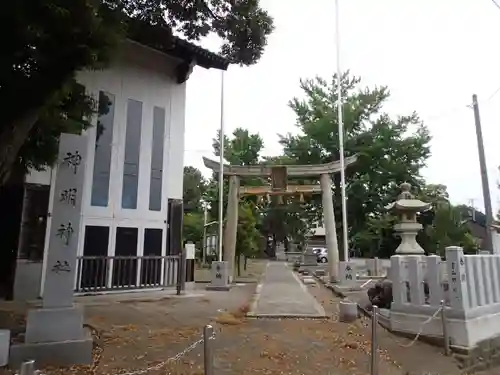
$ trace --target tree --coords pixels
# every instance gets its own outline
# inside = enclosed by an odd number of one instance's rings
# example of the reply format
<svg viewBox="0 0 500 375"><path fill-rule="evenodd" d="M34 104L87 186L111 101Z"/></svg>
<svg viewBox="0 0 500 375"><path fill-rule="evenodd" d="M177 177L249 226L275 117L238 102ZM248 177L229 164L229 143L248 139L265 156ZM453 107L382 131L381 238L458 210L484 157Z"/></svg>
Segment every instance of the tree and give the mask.
<svg viewBox="0 0 500 375"><path fill-rule="evenodd" d="M446 185L438 184L431 184L423 186L418 195L418 198L432 205L430 210L421 214L419 222L424 226L424 230L419 234L418 239L422 247L429 253L435 253L442 256L445 256L445 248L449 246L460 246L464 248L465 252L475 252L478 247L476 242L473 237L467 224L468 220L468 212L463 210L463 206L455 206L450 203Z"/></svg>
<svg viewBox="0 0 500 375"><path fill-rule="evenodd" d="M184 167L183 186L183 196L184 212L195 212L202 213L203 211L202 199L206 191L206 183L201 171L194 167L190 166Z"/></svg>
<svg viewBox="0 0 500 375"><path fill-rule="evenodd" d="M246 129L238 128L233 131L230 137L225 136L224 141L224 158L229 164L236 165L255 165L259 163L260 153L263 147L263 141L260 135L251 133ZM258 212L257 199L254 197L245 197L240 200L237 237L237 244L236 253L238 268L238 275L240 272L240 259L242 255L246 258L252 254L258 247L258 235L256 236L258 221ZM211 208L210 213L212 217L218 217L219 201L219 190L218 173L214 173L208 185L206 196ZM247 185L255 186L264 184L260 178L242 178L240 182L242 186ZM220 131L213 140L214 155L219 156L220 144ZM228 186L227 179L224 183L224 201L223 206L226 213Z"/></svg>
<svg viewBox="0 0 500 375"><path fill-rule="evenodd" d="M432 252L442 256L445 256L445 248L449 246L461 246L466 253L476 253L478 246L467 224L467 220L461 214L460 209L449 203L442 202L438 204L433 208L434 212L434 219L432 225L427 227L425 233L429 237L428 244L429 242L428 252Z"/></svg>
<svg viewBox="0 0 500 375"><path fill-rule="evenodd" d="M204 218L203 199L206 189L206 182L200 170L191 166L184 167L183 188L183 204L184 208L183 227L183 232L184 240L193 242L197 249L203 249Z"/></svg>
<svg viewBox="0 0 500 375"><path fill-rule="evenodd" d="M417 219L424 229L417 234L417 241L427 253L433 253L444 256L446 246L462 246L466 252L476 252L477 245L469 230L463 208L459 206L453 206L449 201L449 196L446 186L439 184L427 184L420 188L414 187L416 198L431 204L431 209L419 214ZM365 256L377 256L386 258L392 256L401 239L396 237L393 227L399 220L393 212L387 212L377 216L369 217L366 229L355 234L354 241Z"/></svg>
<svg viewBox="0 0 500 375"><path fill-rule="evenodd" d="M272 202L265 211L262 230L265 235L272 235L273 239L273 246L276 247L276 242L284 242L285 250L289 250L289 239L293 240L295 244L303 246L307 235L319 217L316 203L321 196L315 195L302 194L302 201L298 196L285 197L283 204L277 204L276 200ZM294 160L285 155L270 157L264 157L263 165L290 165L294 164ZM288 178L288 183L297 185L318 183L316 180Z"/></svg>
<svg viewBox="0 0 500 375"><path fill-rule="evenodd" d="M346 171L346 192L348 200L348 212L349 236L352 241L356 233L363 231L366 227L370 218L377 218L384 214L384 207L397 193L398 185L406 181L416 186L422 182L420 171L430 154L430 135L416 113L392 118L382 110L390 95L387 87L362 88L360 79L347 72L340 78L340 85L343 95L343 107L345 139L345 156L358 154L358 161ZM339 159L337 110L336 103L339 80L335 74L330 82L318 77L314 79L301 80L300 85L306 98L293 98L289 104L296 115L297 127L300 133L280 136L280 141L284 149L284 155L298 164L309 164L324 163ZM338 173L334 176L333 191L339 248L342 248L341 198L340 177ZM321 207L319 199L315 203L315 207Z"/></svg>
<svg viewBox="0 0 500 375"><path fill-rule="evenodd" d="M148 32L149 37L157 37L155 41L162 45L170 44L173 32L180 32L189 40L197 40L212 33L218 35L224 41L220 52L234 63L246 65L254 64L261 57L268 36L273 30L272 18L260 8L258 0L244 0L236 2L229 0L210 0L187 3L183 0L106 0L102 1L80 0L69 1L57 0L21 0L3 5L0 17L5 33L9 36L2 45L4 56L0 62L0 99L4 105L0 125L0 185L6 182L13 165L50 165L55 157L50 147L42 151L35 149L52 142L53 135L71 128L61 120L86 120L90 107L81 104L91 103L91 98L84 99L74 84L76 71L103 67L109 60L120 40L132 29L155 25L160 32ZM68 110L63 104L76 101L81 105L80 117L67 118ZM86 127L84 122L79 129Z"/></svg>
<svg viewBox="0 0 500 375"><path fill-rule="evenodd" d="M257 223L251 203L245 203L239 206L239 210L237 231L236 252L236 260L238 276L241 276L241 256L245 257L245 269L246 267L246 259L257 254L260 234L256 227Z"/></svg>
<svg viewBox="0 0 500 375"><path fill-rule="evenodd" d="M203 231L204 221L203 214L198 212L189 212L184 214L183 221L183 233L184 241L190 241L195 244L196 249L202 249L203 243Z"/></svg>
<svg viewBox="0 0 500 375"><path fill-rule="evenodd" d="M75 83L74 76L77 70L95 67L108 59L111 46L115 44L121 34L119 12L109 8L104 3L79 0L68 2L57 0L20 1L7 4L2 9L1 21L10 38L3 45L5 56L0 63L0 98L4 104L2 119L0 123L0 184L5 182L13 165L22 163L26 165L39 163L42 152L27 147L47 144L39 141L50 139L53 132L71 127L64 122L81 121L88 112L91 99L84 99L83 91ZM54 160L54 155L49 152L47 162ZM69 108L81 108L81 111L68 111ZM26 145L22 156L19 150ZM29 158L35 154L34 160Z"/></svg>
<svg viewBox="0 0 500 375"><path fill-rule="evenodd" d="M260 154L263 147L263 141L259 134L252 134L246 129L238 128L233 131L231 138L225 135L224 142L224 158L229 164L245 166L246 165L255 165L259 163ZM218 190L219 188L218 173L214 173L207 187L207 198L210 203L210 212L212 217L218 217L219 199ZM242 186L246 185L255 186L263 185L262 179L257 178L245 178L240 181ZM220 144L220 132L218 131L216 136L213 140L213 148L215 156L219 156ZM228 182L224 181L224 213L226 209L228 189ZM243 200L256 202L256 198L247 198Z"/></svg>

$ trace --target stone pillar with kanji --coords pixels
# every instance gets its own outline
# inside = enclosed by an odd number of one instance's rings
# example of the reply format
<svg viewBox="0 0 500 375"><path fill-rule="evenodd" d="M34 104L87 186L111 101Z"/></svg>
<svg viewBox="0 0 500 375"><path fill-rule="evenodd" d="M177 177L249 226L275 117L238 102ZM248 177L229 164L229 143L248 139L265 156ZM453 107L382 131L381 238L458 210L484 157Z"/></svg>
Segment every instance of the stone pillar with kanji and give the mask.
<svg viewBox="0 0 500 375"><path fill-rule="evenodd" d="M42 293L42 308L28 310L25 339L25 343L11 346L10 363L16 364L24 360L33 359L39 364L47 363L65 365L92 364L92 338L83 327L83 311L81 307L74 305L74 288L76 277L77 251L80 226L86 157L87 153L87 137L73 134L62 134L60 138L58 161L55 169L56 177L52 187L53 203L49 213L52 217L48 240L49 244L44 263L45 271L44 287Z"/></svg>

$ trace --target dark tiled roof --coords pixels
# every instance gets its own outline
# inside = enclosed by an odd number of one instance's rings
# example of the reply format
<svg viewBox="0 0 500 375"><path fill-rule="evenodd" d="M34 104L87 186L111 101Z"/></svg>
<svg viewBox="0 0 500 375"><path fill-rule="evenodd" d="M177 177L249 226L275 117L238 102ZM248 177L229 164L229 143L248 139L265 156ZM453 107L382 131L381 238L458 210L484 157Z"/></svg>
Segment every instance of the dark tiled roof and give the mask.
<svg viewBox="0 0 500 375"><path fill-rule="evenodd" d="M227 70L229 63L229 61L223 57L194 44L186 41L178 37L174 37L174 47L170 54L174 55L185 60L185 56L191 56L195 57L198 65L208 69L213 68L223 70Z"/></svg>
<svg viewBox="0 0 500 375"><path fill-rule="evenodd" d="M197 65L208 69L213 68L222 70L226 70L230 64L229 60L219 55L187 41L173 35L169 29L158 25L154 26L142 21L134 19L130 19L127 23L127 36L134 41L174 57L184 60L188 62L195 61Z"/></svg>
<svg viewBox="0 0 500 375"><path fill-rule="evenodd" d="M486 215L483 213L479 211L472 208L471 208L469 212L469 220L483 227L486 227ZM473 210L474 212L471 211Z"/></svg>

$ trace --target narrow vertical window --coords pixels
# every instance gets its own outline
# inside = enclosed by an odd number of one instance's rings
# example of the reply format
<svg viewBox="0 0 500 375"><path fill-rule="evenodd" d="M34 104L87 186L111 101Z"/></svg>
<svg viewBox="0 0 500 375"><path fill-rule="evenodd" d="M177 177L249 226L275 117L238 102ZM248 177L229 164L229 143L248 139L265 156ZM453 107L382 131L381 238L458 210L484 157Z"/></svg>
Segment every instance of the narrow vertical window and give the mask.
<svg viewBox="0 0 500 375"><path fill-rule="evenodd" d="M109 234L110 228L106 226L86 226L84 236L83 257L80 261L79 267L81 271L79 288L82 290L91 290L97 288L101 288L106 286L106 282L108 265L108 260L105 258L108 256Z"/></svg>
<svg viewBox="0 0 500 375"><path fill-rule="evenodd" d="M122 208L131 209L137 209L139 166L141 133L142 117L142 102L131 99L129 99L127 106L126 134L125 143L125 149L123 175L122 200Z"/></svg>
<svg viewBox="0 0 500 375"><path fill-rule="evenodd" d="M108 207L109 195L110 175L112 146L113 132L114 116L115 98L113 94L107 93L99 91L99 114L96 127L95 152L93 170L93 178L91 194L91 206Z"/></svg>
<svg viewBox="0 0 500 375"><path fill-rule="evenodd" d="M162 244L163 230L154 228L146 228L144 232L144 243L143 252L144 256L142 260L141 275L141 284L150 286L155 285L161 285L161 273L162 261L160 257L162 252Z"/></svg>
<svg viewBox="0 0 500 375"><path fill-rule="evenodd" d="M128 227L117 227L115 241L115 256L113 266L112 285L115 287L131 287L136 286L136 282L138 263L137 259L138 243L138 228Z"/></svg>
<svg viewBox="0 0 500 375"><path fill-rule="evenodd" d="M164 146L165 120L165 108L154 107L153 116L152 154L151 161L150 189L149 194L149 209L153 211L161 211L162 191L163 162Z"/></svg>

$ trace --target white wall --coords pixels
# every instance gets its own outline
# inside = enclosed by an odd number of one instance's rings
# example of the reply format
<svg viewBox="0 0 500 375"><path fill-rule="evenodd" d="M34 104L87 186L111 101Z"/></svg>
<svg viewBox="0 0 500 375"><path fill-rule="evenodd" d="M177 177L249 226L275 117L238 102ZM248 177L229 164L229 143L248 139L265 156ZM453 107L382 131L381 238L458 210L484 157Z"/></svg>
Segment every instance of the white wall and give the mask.
<svg viewBox="0 0 500 375"><path fill-rule="evenodd" d="M95 147L95 127L89 129L88 134L90 139L85 191L84 215L91 217L109 217L129 219L133 216L139 219L152 220L165 218L168 198L182 198L183 182L184 122L186 84L176 85L173 73L176 63L165 55L131 42L124 49L110 69L100 71L82 72L78 78L96 98L100 90L109 92L115 95L115 104L112 163L110 197L114 202L105 209L90 206L90 197L92 178L93 158ZM121 199L127 99L134 99L143 102L140 163L139 174L138 208L135 213L121 209ZM166 122L164 147L162 211L157 214L148 210L152 131L152 115L154 106L166 108Z"/></svg>
<svg viewBox="0 0 500 375"><path fill-rule="evenodd" d="M493 253L493 254L500 255L500 233L496 232L497 231L492 231Z"/></svg>
<svg viewBox="0 0 500 375"><path fill-rule="evenodd" d="M83 205L78 250L79 255L83 254L84 229L86 225L110 226L108 253L114 255L116 227L134 227L139 229L137 249L138 256L143 254L144 228L163 228L162 252L166 247L168 198L182 199L183 193L183 174L185 98L186 83L180 85L175 82L174 70L177 62L168 56L133 42L127 42L108 69L100 71L85 71L77 75L78 81L85 85L89 93L97 99L101 90L114 95L114 119L111 161L109 200L108 207L96 207L91 205L96 126L89 128L86 132L88 136L88 154L85 166L85 178L83 194ZM123 168L126 130L127 102L129 98L142 102L142 116L137 203L137 209L122 209L122 199ZM153 110L155 106L165 109L166 118L163 155L162 200L161 211L149 211L151 161L151 149L153 129ZM28 175L27 180L50 182L50 172L46 171L44 177L40 173ZM50 229L50 217L47 224L47 235ZM56 173L55 169L51 176L54 183ZM55 196L52 190L50 206ZM48 241L45 242L45 253L47 253Z"/></svg>

